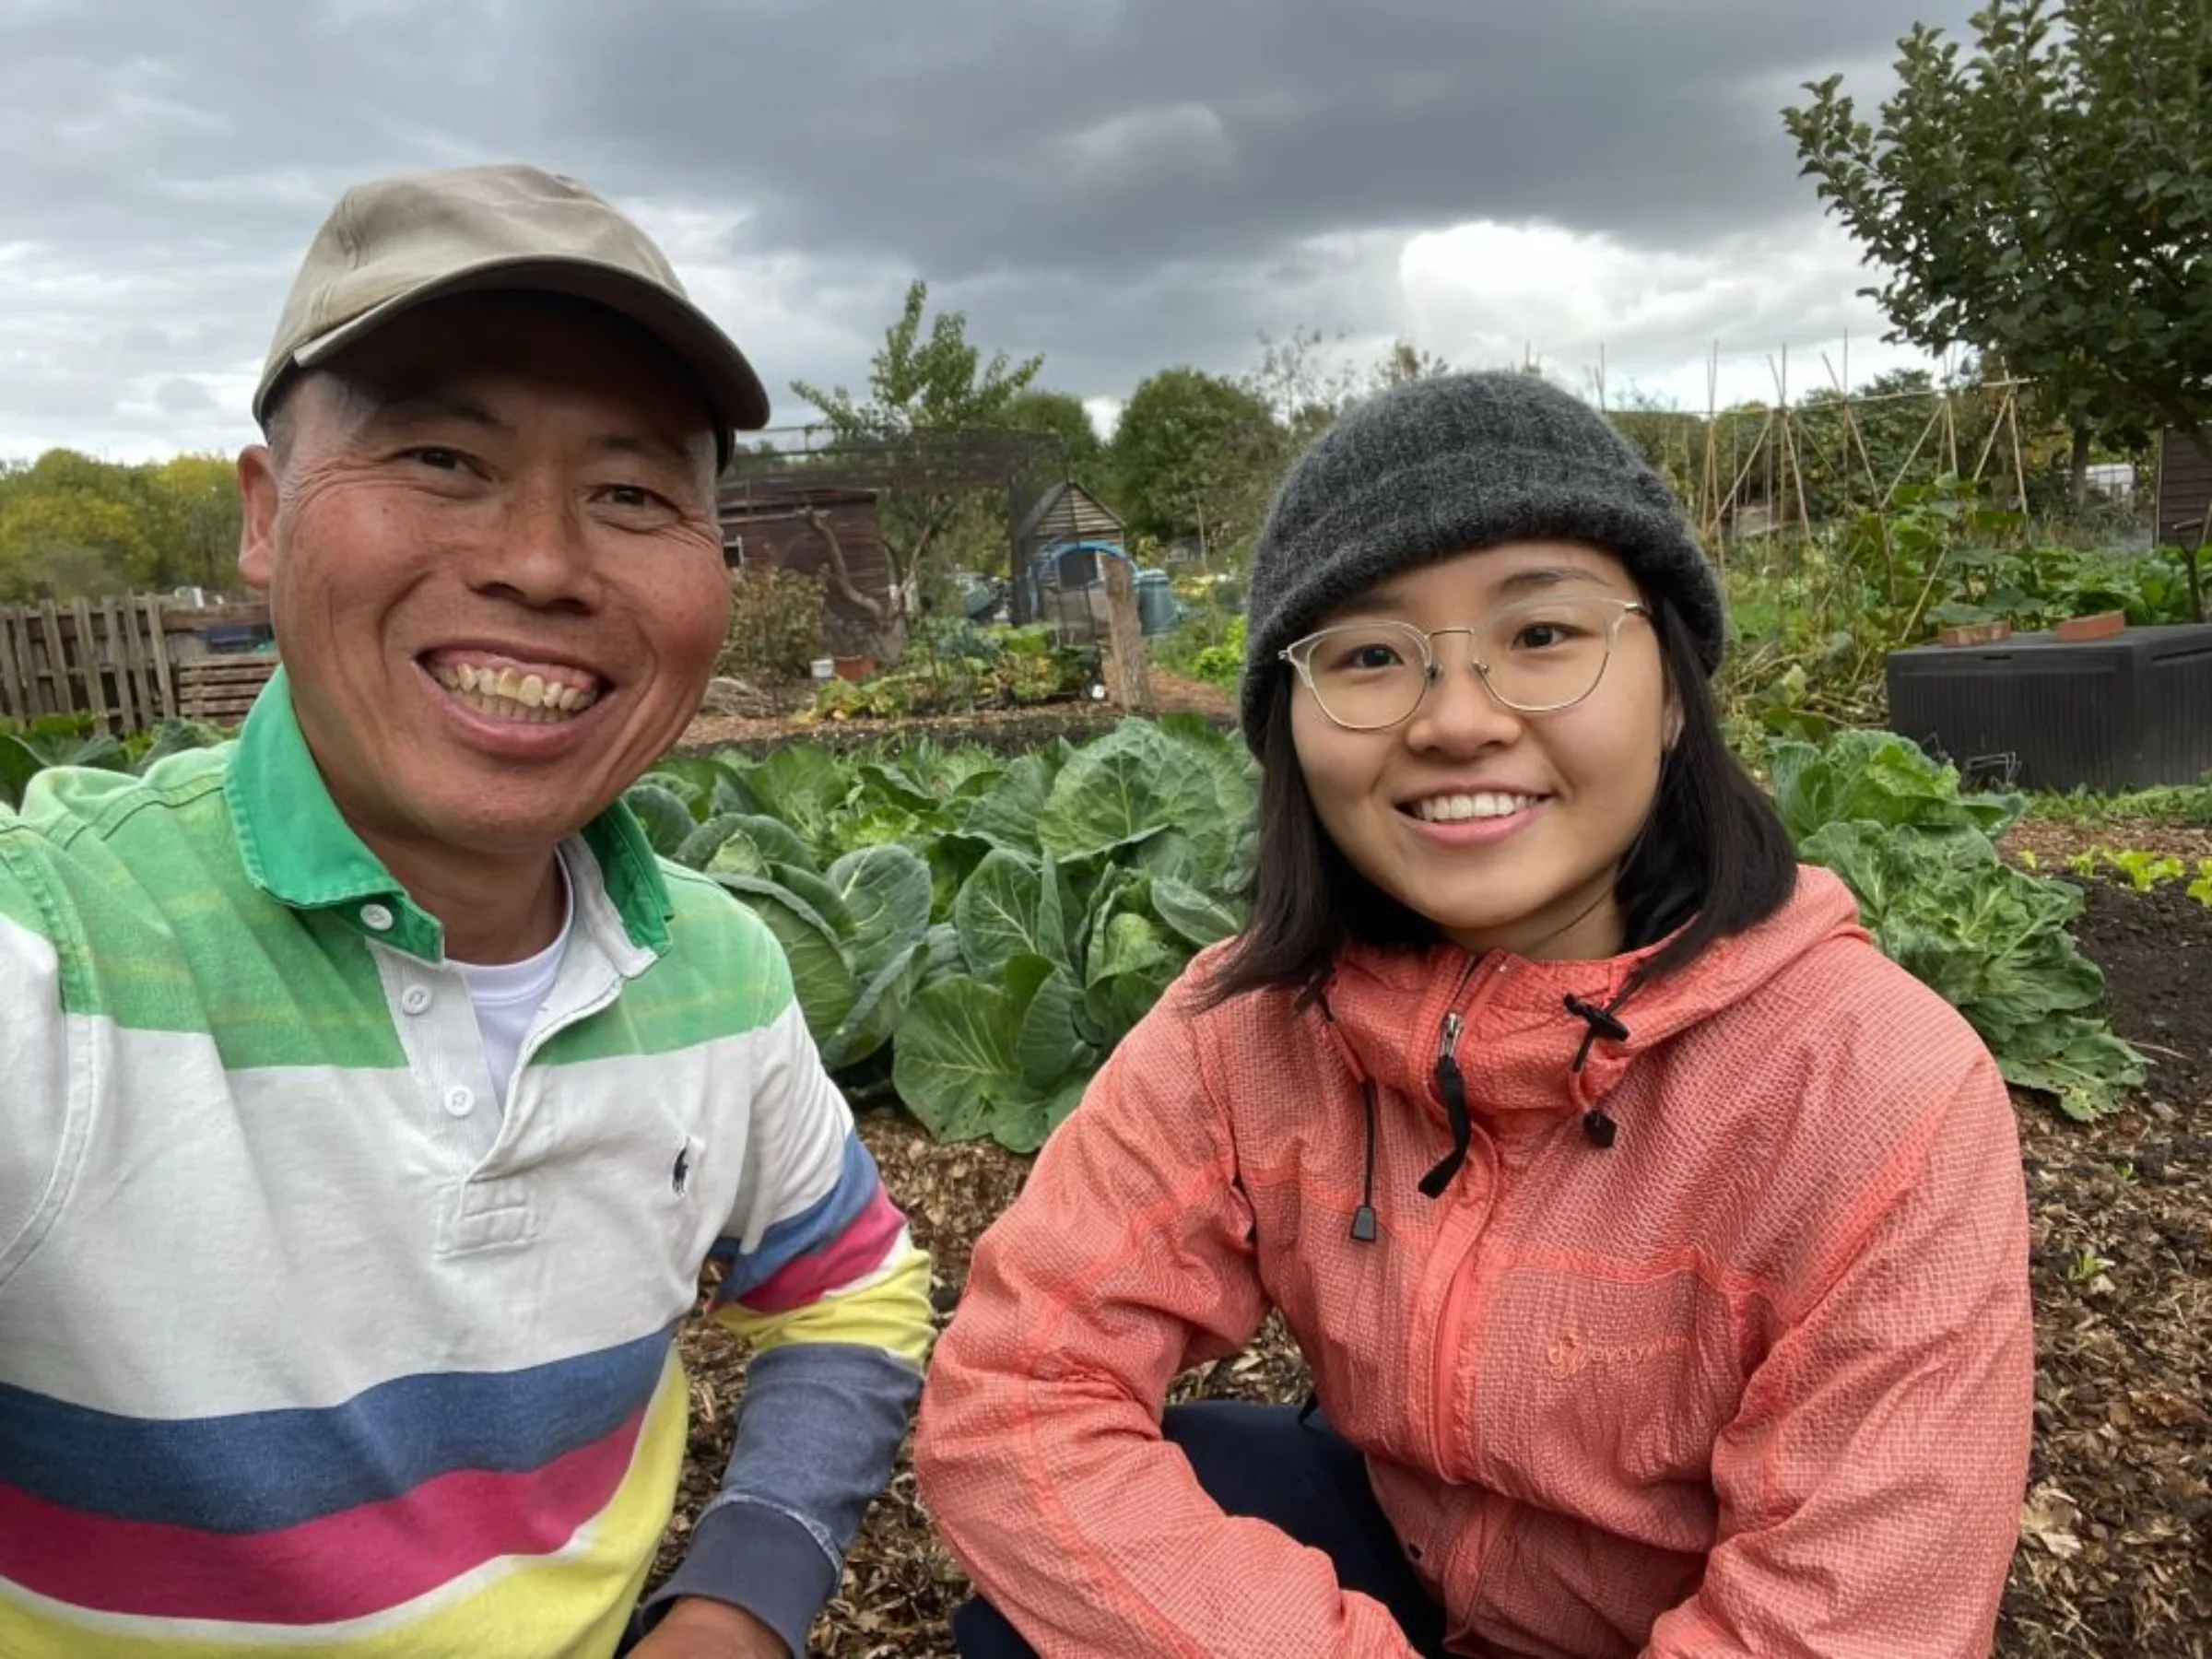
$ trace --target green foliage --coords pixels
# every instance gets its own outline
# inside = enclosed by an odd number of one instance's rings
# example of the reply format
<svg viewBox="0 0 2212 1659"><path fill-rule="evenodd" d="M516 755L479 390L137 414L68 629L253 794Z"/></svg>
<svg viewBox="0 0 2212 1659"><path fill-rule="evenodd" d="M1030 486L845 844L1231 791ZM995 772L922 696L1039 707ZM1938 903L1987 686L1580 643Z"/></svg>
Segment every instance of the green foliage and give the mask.
<svg viewBox="0 0 2212 1659"><path fill-rule="evenodd" d="M908 653L898 668L858 683L832 681L818 690L809 719L838 722L860 719L897 720L911 715L964 713L1037 705L1076 693L1091 681L1091 653L1058 646L1048 625L985 628L962 618L929 619L919 627Z"/></svg>
<svg viewBox="0 0 2212 1659"><path fill-rule="evenodd" d="M2052 1094L2067 1114L2084 1120L2100 1114L2144 1080L2143 1057L2115 1036L2098 1013L2104 993L2103 974L2077 947L2067 929L2084 905L2080 889L2012 868L2000 859L1994 841L2020 817L2023 797L1961 795L1954 770L1935 764L1907 740L1886 733L1849 732L1821 749L1792 741L1774 745L1771 763L1776 802L1803 857L1838 873L1856 896L1865 923L1884 952L1956 1006L1989 1045L2008 1082Z"/></svg>
<svg viewBox="0 0 2212 1659"><path fill-rule="evenodd" d="M870 382L865 401L841 386L824 390L804 382L792 382L793 393L818 408L841 441L893 446L917 433L1005 429L1019 418L1050 419L1036 404L1018 405L1042 370L1041 355L1016 360L1001 350L985 361L980 348L968 341L966 313L945 310L929 319L927 284L917 280L909 286L901 312L871 360ZM917 490L891 494L878 507L900 614L912 615L925 574L964 522L987 518L973 492Z"/></svg>
<svg viewBox="0 0 2212 1659"><path fill-rule="evenodd" d="M34 774L49 767L84 767L140 773L165 757L185 750L223 742L226 734L206 723L166 720L152 731L120 738L97 730L91 718L74 715L45 715L25 722L0 720L0 805L19 808L26 787Z"/></svg>
<svg viewBox="0 0 2212 1659"><path fill-rule="evenodd" d="M1232 618L1223 629L1218 642L1202 649L1194 660L1193 670L1196 677L1221 689L1235 692L1241 685L1248 649L1248 618L1240 613Z"/></svg>
<svg viewBox="0 0 2212 1659"><path fill-rule="evenodd" d="M2032 815L2053 821L2092 827L2138 820L2189 826L2212 826L2212 775L2195 784L2158 786L2137 791L2099 794L2082 788L2064 794L2041 793L2032 797Z"/></svg>
<svg viewBox="0 0 2212 1659"><path fill-rule="evenodd" d="M754 761L734 752L665 761L626 796L659 852L710 875L760 915L790 956L800 1004L835 1076L858 1099L892 1090L935 1135L955 1140L986 1136L1031 1151L1077 1102L1090 1074L1202 946L1236 931L1252 854L1253 769L1238 746L1195 721L1128 722L1078 751L1061 741L1011 761L921 744L877 758L847 757L797 744Z"/></svg>
<svg viewBox="0 0 2212 1659"><path fill-rule="evenodd" d="M2023 632L2046 629L2070 617L2117 608L2136 627L2187 621L2191 607L2185 571L2171 553L2120 554L2053 545L2020 546L2021 515L1988 505L1983 490L1947 477L1932 486L1904 486L1889 512L1863 511L1812 539L1784 570L1735 564L1729 572L1731 618L1736 643L1721 682L1721 700L1738 724L1765 735L1820 742L1845 726L1879 724L1885 709L1885 660L1895 650L1929 641L1942 627L2004 618Z"/></svg>
<svg viewBox="0 0 2212 1659"><path fill-rule="evenodd" d="M1809 85L1811 102L1783 113L1807 175L1887 279L1873 294L1903 338L1934 352L1961 344L2001 356L2011 371L2035 380L2070 421L2105 426L2146 410L2196 437L2212 419L2212 386L2202 368L2212 357L2212 264L2200 255L2212 226L2212 127L2200 117L2205 88L2212 82L2212 13L2198 0L1991 0L1974 18L1971 53L1924 24L1900 41L1897 89L1881 106L1878 125L1860 119L1838 76Z"/></svg>
<svg viewBox="0 0 2212 1659"><path fill-rule="evenodd" d="M1137 386L1118 424L1111 452L1130 529L1165 540L1199 536L1211 548L1234 548L1257 530L1275 483L1289 456L1288 441L1262 397L1232 382L1187 368L1175 368L1153 375Z"/></svg>
<svg viewBox="0 0 2212 1659"><path fill-rule="evenodd" d="M1857 730L1842 733L1822 748L1798 742L1780 742L1772 747L1770 769L1774 801L1793 840L1802 842L1830 823L1863 822L1879 829L1936 833L1969 832L1994 843L2025 813L2026 798L2018 794L1960 794L1957 770L1936 763L1908 740L1886 732Z"/></svg>
<svg viewBox="0 0 2212 1659"><path fill-rule="evenodd" d="M2212 909L2212 858L2200 858L2193 867L2182 857L2136 850L2115 850L2099 846L2070 856L2066 862L2073 873L2086 877L2094 877L2101 871L2112 871L2124 878L2137 893L2149 893L2166 885L2183 885L2187 897Z"/></svg>
<svg viewBox="0 0 2212 1659"><path fill-rule="evenodd" d="M159 465L125 465L98 461L71 451L54 450L28 465L0 465L0 604L37 597L91 597L190 583L215 588L233 587L241 514L231 463L215 456L187 455Z"/></svg>
<svg viewBox="0 0 2212 1659"><path fill-rule="evenodd" d="M752 679L805 677L812 661L825 653L826 594L820 582L806 574L777 568L753 567L733 573L729 628L717 664L717 673Z"/></svg>
<svg viewBox="0 0 2212 1659"><path fill-rule="evenodd" d="M1012 429L1053 437L1060 444L1065 476L1097 496L1110 497L1114 484L1107 450L1081 401L1072 394L1031 387L1009 398L1001 418L1002 424Z"/></svg>

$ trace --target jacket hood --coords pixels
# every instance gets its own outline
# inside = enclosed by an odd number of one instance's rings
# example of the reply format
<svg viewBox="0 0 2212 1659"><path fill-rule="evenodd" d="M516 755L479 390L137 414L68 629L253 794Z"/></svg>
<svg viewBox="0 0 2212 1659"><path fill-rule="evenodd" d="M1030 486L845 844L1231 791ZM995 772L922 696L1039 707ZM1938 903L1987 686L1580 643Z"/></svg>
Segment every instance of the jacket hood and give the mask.
<svg viewBox="0 0 2212 1659"><path fill-rule="evenodd" d="M1504 1120L1579 1115L1599 1109L1639 1057L1747 998L1812 951L1833 940L1868 938L1851 892L1834 874L1801 865L1793 895L1774 916L1714 946L1686 969L1625 994L1634 973L1665 941L1603 961L1538 961L1500 953L1477 958L1450 944L1415 951L1357 947L1343 955L1312 1017L1330 1021L1332 1042L1355 1074L1447 1114L1437 1066L1449 1032L1468 1112L1475 1117Z"/></svg>

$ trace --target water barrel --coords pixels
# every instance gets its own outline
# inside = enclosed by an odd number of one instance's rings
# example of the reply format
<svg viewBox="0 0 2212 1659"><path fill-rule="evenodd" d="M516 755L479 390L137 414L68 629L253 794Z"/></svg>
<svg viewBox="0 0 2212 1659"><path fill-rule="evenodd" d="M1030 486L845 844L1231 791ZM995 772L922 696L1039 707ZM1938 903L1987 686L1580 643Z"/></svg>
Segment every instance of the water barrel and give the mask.
<svg viewBox="0 0 2212 1659"><path fill-rule="evenodd" d="M1182 607L1172 593L1169 575L1164 571L1140 570L1135 577L1135 594L1141 631L1147 638L1170 632L1179 624Z"/></svg>

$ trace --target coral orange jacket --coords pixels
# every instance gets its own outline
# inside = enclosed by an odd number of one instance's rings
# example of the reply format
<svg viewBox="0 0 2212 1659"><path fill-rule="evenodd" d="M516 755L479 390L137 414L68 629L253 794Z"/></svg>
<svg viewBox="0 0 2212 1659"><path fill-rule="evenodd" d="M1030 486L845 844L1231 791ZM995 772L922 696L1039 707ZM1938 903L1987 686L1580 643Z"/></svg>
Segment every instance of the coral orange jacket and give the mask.
<svg viewBox="0 0 2212 1659"><path fill-rule="evenodd" d="M1158 1426L1166 1390L1182 1369L1239 1349L1278 1308L1307 1359L1329 1421L1359 1449L1405 1552L1445 1607L1453 1653L1568 1659L1984 1659L2016 1535L2031 1431L2033 1358L2024 1184L2011 1102L1985 1047L1949 1007L1874 949L1841 884L1807 867L1783 912L1615 1007L1610 1032L1566 1006L1612 1007L1638 959L1551 964L1456 951L1347 954L1320 1003L1269 992L1201 1008L1206 956L1122 1045L1041 1156L1022 1196L985 1236L924 1394L915 1457L923 1496L955 1554L1044 1658L1313 1659L1412 1653L1381 1606L1338 1587L1326 1558L1210 1503ZM1468 1155L1434 1199L1419 1184L1451 1150L1453 1094L1472 1109ZM1369 1185L1365 1078L1373 1082L1372 1241L1354 1238ZM1618 1127L1608 1147L1584 1120L1595 1109Z"/></svg>

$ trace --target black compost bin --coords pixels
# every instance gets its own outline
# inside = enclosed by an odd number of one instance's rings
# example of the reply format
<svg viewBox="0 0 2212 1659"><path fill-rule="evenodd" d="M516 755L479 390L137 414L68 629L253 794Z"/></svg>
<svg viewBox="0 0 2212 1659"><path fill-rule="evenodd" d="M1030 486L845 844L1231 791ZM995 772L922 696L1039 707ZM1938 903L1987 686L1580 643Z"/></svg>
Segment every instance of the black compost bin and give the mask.
<svg viewBox="0 0 2212 1659"><path fill-rule="evenodd" d="M1891 729L1953 762L1975 783L2057 791L2128 789L2194 782L2212 770L2212 624L2132 629L2100 640L2060 643L2052 633L2021 634L1984 647L1915 647L1891 654L1886 665Z"/></svg>

